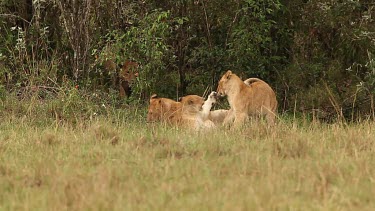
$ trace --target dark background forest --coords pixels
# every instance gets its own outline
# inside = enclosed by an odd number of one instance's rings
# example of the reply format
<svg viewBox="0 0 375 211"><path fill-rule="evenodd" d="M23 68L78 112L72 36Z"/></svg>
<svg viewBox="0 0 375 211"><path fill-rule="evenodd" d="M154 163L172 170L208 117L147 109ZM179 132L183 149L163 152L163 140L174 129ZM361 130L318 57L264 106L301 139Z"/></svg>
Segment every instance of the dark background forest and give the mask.
<svg viewBox="0 0 375 211"><path fill-rule="evenodd" d="M242 78L258 77L268 82L276 91L279 104L279 112L305 113L327 120L337 117L351 119L374 117L375 71L375 2L371 0L199 0L152 1L139 0L0 0L0 94L2 100L11 94L20 98L36 96L40 99L60 96L58 92L74 89L87 93L98 93L97 100L112 99L119 104L146 104L151 93L157 93L161 96L174 98L188 94L203 95L206 91L215 90L220 76L229 68ZM125 61L137 61L139 76L132 84L133 95L126 99L119 99L117 86L112 81ZM113 61L116 67L112 70L106 67L107 61Z"/></svg>

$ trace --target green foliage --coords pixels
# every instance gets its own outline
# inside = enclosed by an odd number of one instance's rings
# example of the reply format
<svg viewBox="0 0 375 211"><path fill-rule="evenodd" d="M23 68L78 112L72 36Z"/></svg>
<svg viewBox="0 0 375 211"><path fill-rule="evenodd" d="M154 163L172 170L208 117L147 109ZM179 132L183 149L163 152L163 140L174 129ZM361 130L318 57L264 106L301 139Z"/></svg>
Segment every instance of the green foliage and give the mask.
<svg viewBox="0 0 375 211"><path fill-rule="evenodd" d="M54 86L58 77L62 77L63 72L57 70L60 61L55 53L51 52L48 27L44 27L38 29L34 26L26 30L18 26L12 27L8 27L4 26L0 38L4 44L0 49L0 66L1 80L6 84L8 89L14 90L35 85Z"/></svg>
<svg viewBox="0 0 375 211"><path fill-rule="evenodd" d="M113 116L122 115L117 119L124 121L129 118L135 119L137 115L144 114L143 109L139 109L134 105L126 107L122 106L115 94L109 95L105 92L98 90L93 92L73 83L67 81L65 85L57 88L53 87L33 87L33 89L25 90L16 94L7 92L4 88L0 87L0 116L3 118L26 118L28 121L43 124L50 124L53 122L57 124L69 124L74 125L86 121L92 120L102 116Z"/></svg>
<svg viewBox="0 0 375 211"><path fill-rule="evenodd" d="M202 1L121 1L117 0L103 1L96 0L72 3L70 0L52 1L7 0L0 3L0 80L3 87L9 92L23 92L36 86L60 88L67 81L73 80L83 88L109 93L114 100L118 94L114 81L124 61L136 61L139 65L139 76L132 86L134 95L122 103L138 104L146 102L148 95L155 92L161 96L173 98L187 94L201 94L208 90L214 90L222 73L228 69L232 70L244 79L250 77L259 77L265 80L276 90L281 111L299 111L313 114L317 109L331 118L339 114L346 118L365 117L374 112L374 66L375 38L374 9L371 0L354 1L350 0L337 1L327 0L308 1L302 0L249 0L227 1L222 0ZM107 60L114 60L116 68L107 70L103 67Z"/></svg>
<svg viewBox="0 0 375 211"><path fill-rule="evenodd" d="M126 61L136 61L139 65L139 76L136 83L132 86L135 92L135 96L139 97L144 92L150 93L152 92L156 92L168 95L171 95L171 90L173 90L173 85L178 83L176 74L167 66L169 63L173 63L173 56L170 51L171 46L167 42L172 29L171 25L173 22L170 18L170 12L155 10L145 16L124 32L117 30L112 31L105 36L109 39L104 40L110 44L102 50L101 49L100 58L103 62L108 59L114 59L118 64L122 64Z"/></svg>
<svg viewBox="0 0 375 211"><path fill-rule="evenodd" d="M363 89L373 95L375 95L375 61L374 54L368 52L368 60L366 64L364 65L367 70L365 73L364 79L360 83L358 86L362 89Z"/></svg>
<svg viewBox="0 0 375 211"><path fill-rule="evenodd" d="M270 72L279 65L280 59L277 55L273 55L278 46L275 43L271 33L271 30L275 28L276 22L276 15L281 6L280 2L276 0L274 1L264 0L260 1L246 0L242 5L242 7L236 12L238 16L238 22L233 27L233 29L229 36L228 49L228 61L231 61L234 69L240 70L248 75L256 75L263 78L269 77Z"/></svg>
<svg viewBox="0 0 375 211"><path fill-rule="evenodd" d="M364 90L372 89L370 80L372 71L369 65L371 59L370 52L375 52L374 34L370 32L375 30L371 15L374 11L366 1L334 1L321 0L304 3L297 1L291 3L298 6L288 6L289 12L295 16L285 21L292 21L294 33L290 47L291 51L291 60L286 68L278 73L282 88L288 90L282 97L289 106L294 105L297 95L301 99L297 103L297 107L309 110L316 109L326 112L331 116L335 115L342 109L343 116L353 118L353 108L363 115L371 113L371 105L368 99L372 97L371 91L366 93L360 93ZM317 95L310 90L321 90ZM357 85L368 88L358 90ZM326 90L331 90L330 95ZM366 104L368 109L363 109Z"/></svg>

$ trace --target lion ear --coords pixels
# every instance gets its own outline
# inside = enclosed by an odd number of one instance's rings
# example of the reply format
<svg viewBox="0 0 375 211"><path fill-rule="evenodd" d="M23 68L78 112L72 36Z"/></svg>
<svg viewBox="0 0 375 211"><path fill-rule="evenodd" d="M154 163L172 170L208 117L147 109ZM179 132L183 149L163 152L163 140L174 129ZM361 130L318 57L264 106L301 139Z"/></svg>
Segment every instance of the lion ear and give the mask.
<svg viewBox="0 0 375 211"><path fill-rule="evenodd" d="M230 79L232 75L232 71L230 70L228 70L226 74L226 78L229 79Z"/></svg>
<svg viewBox="0 0 375 211"><path fill-rule="evenodd" d="M179 97L178 100L178 102L182 102L181 101L183 97Z"/></svg>
<svg viewBox="0 0 375 211"><path fill-rule="evenodd" d="M150 103L154 101L154 100L158 98L157 94L153 94L150 98L149 102L150 100Z"/></svg>

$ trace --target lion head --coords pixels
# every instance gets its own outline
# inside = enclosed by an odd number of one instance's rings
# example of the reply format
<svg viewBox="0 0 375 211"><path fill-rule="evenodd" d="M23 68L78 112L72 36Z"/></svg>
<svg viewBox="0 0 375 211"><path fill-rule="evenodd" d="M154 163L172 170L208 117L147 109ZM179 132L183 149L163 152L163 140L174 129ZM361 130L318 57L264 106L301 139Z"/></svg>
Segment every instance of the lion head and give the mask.
<svg viewBox="0 0 375 211"><path fill-rule="evenodd" d="M137 69L138 69L138 62L126 61L122 67L120 72L119 77L124 81L128 81L129 83L131 82L138 77L138 73Z"/></svg>
<svg viewBox="0 0 375 211"><path fill-rule="evenodd" d="M153 94L150 99L150 103L147 116L147 122L166 121L168 122L175 121L175 119L178 119L182 105L180 102L177 102L171 99L165 98L160 98L155 94Z"/></svg>
<svg viewBox="0 0 375 211"><path fill-rule="evenodd" d="M179 98L180 103L181 101L183 112L190 113L196 113L203 109L202 108L202 107L205 101L204 102L204 98L197 95L189 95Z"/></svg>
<svg viewBox="0 0 375 211"><path fill-rule="evenodd" d="M147 122L152 122L159 121L161 120L163 103L161 98L158 98L156 94L153 94L150 99L150 102L147 115Z"/></svg>
<svg viewBox="0 0 375 211"><path fill-rule="evenodd" d="M132 86L138 76L138 72L137 71L138 67L138 63L130 61L126 61L124 65L122 67L119 73L119 91L120 97L129 97L132 93Z"/></svg>
<svg viewBox="0 0 375 211"><path fill-rule="evenodd" d="M230 87L230 82L233 75L234 75L231 70L228 70L222 77L219 82L218 85L217 91L218 95L222 97L227 95L227 92Z"/></svg>
<svg viewBox="0 0 375 211"><path fill-rule="evenodd" d="M173 100L166 98L160 98L155 94L153 94L150 99L150 104L148 110L147 118L147 122L163 121L168 119L175 111L179 109L180 106L178 105L179 103Z"/></svg>

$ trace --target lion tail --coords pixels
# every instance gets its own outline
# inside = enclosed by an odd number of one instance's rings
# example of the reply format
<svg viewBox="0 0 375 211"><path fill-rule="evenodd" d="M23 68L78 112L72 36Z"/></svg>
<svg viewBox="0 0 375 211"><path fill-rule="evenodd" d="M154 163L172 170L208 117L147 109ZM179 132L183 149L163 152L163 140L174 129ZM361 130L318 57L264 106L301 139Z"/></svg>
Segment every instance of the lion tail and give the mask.
<svg viewBox="0 0 375 211"><path fill-rule="evenodd" d="M249 78L245 80L244 83L249 86L250 85L255 82L264 82L264 81L258 78Z"/></svg>

